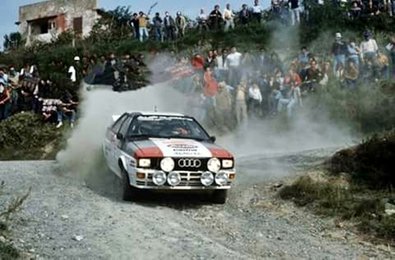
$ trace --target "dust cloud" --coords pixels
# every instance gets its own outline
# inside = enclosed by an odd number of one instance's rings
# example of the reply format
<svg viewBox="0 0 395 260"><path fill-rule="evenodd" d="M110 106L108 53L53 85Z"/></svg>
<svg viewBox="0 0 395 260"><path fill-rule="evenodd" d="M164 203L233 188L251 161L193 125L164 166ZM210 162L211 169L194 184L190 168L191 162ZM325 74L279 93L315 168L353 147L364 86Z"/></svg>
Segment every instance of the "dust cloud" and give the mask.
<svg viewBox="0 0 395 260"><path fill-rule="evenodd" d="M67 142L67 148L59 153L57 157L59 164L80 177L84 178L96 171L102 171L104 167L101 148L106 129L112 121L111 116L128 111L153 111L155 107L158 111L186 113L188 104L185 96L174 88L168 83L161 83L134 91L118 93L112 91L110 86L102 86L90 91L86 91L86 86L83 86L82 101L80 108L81 114L75 129ZM279 131L278 127L282 122L276 119L252 119L244 126L229 134L223 135L217 135L217 143L233 152L237 160L242 165L254 159L257 163L263 158L275 154L283 154L326 147L340 147L351 143L352 139L346 127L340 127L327 119L324 113L319 121L310 117L308 109L305 108L303 113L299 113L286 130ZM271 164L272 169L278 169L279 165ZM267 176L263 173L255 176ZM160 72L154 71L153 76ZM283 175L283 171L276 171ZM267 169L261 169L267 172ZM209 133L214 135L217 133Z"/></svg>

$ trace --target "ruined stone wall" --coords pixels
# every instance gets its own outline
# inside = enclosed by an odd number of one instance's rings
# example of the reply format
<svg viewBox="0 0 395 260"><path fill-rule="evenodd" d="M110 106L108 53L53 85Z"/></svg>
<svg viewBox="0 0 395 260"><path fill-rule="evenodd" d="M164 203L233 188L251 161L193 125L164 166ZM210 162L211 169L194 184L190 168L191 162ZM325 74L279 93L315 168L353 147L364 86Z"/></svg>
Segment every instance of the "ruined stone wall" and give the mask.
<svg viewBox="0 0 395 260"><path fill-rule="evenodd" d="M97 0L52 0L48 1L32 4L19 7L19 31L23 36L27 36L28 32L28 21L34 20L47 17L56 16L57 27L59 33L73 28L73 19L77 17L83 17L83 36L87 36L91 29L97 18L96 7L97 9Z"/></svg>

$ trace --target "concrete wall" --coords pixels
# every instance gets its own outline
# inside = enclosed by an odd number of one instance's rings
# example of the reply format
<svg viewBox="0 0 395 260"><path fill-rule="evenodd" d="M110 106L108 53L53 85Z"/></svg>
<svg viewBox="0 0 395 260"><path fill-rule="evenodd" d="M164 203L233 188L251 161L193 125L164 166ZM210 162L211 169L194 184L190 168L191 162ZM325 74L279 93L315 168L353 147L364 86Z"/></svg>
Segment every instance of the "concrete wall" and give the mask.
<svg viewBox="0 0 395 260"><path fill-rule="evenodd" d="M55 17L57 28L56 32L52 32L52 35L57 35L69 29L73 29L73 19L79 17L83 17L83 36L89 35L92 27L98 18L96 10L97 6L97 0L51 0L49 1L41 2L33 4L22 6L19 9L19 30L22 35L27 38L28 43L34 39L29 39L30 31L28 22L34 20L47 17ZM36 39L41 37L32 37ZM49 37L43 37L46 39Z"/></svg>

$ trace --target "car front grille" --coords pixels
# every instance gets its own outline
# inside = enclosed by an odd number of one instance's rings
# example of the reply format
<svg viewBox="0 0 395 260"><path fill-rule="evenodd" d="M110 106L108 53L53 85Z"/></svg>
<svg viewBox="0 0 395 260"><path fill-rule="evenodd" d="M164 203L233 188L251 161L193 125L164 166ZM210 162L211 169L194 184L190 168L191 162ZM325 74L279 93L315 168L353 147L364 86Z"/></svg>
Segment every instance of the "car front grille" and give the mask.
<svg viewBox="0 0 395 260"><path fill-rule="evenodd" d="M175 166L174 171L207 171L207 163L210 158L172 158L175 162ZM160 163L162 159L163 158L153 158L155 159L151 159L151 168L157 170L161 170L160 167Z"/></svg>

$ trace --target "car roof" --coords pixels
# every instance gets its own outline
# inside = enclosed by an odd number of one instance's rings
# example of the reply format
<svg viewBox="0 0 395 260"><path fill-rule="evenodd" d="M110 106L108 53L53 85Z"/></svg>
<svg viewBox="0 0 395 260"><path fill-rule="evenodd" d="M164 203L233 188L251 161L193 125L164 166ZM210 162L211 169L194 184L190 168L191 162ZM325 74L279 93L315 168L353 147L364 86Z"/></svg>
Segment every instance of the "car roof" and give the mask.
<svg viewBox="0 0 395 260"><path fill-rule="evenodd" d="M127 112L130 114L137 114L145 116L172 116L183 117L186 115L179 113L162 112L148 112L140 111L138 112L134 111L132 112Z"/></svg>

